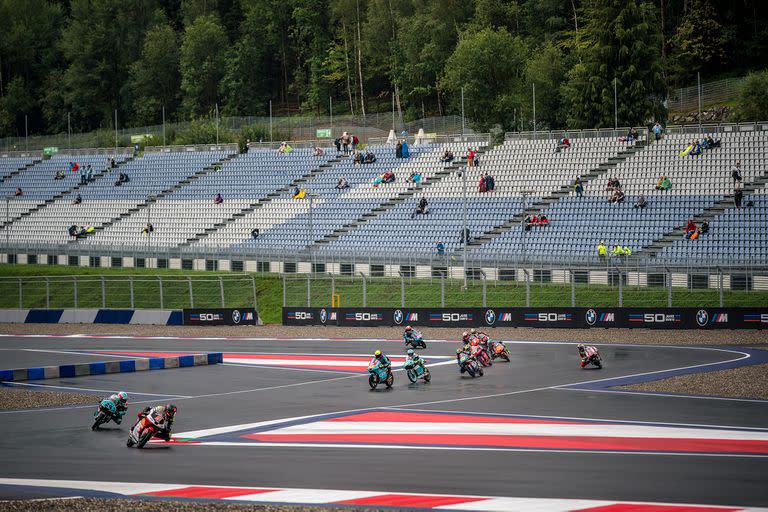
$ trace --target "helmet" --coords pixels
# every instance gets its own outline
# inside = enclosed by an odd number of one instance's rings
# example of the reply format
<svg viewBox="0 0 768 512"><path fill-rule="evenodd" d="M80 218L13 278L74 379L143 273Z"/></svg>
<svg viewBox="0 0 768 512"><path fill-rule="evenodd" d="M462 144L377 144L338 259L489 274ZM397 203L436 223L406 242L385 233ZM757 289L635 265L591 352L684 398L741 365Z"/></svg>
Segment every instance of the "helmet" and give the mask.
<svg viewBox="0 0 768 512"><path fill-rule="evenodd" d="M414 354L414 350L412 349L408 349L407 354L409 356L413 356Z"/></svg>
<svg viewBox="0 0 768 512"><path fill-rule="evenodd" d="M471 345L474 346L478 346L479 344L479 340L477 338L473 338L471 342Z"/></svg>
<svg viewBox="0 0 768 512"><path fill-rule="evenodd" d="M173 418L175 414L177 411L177 407L173 404L167 404L165 408L165 415L169 418Z"/></svg>
<svg viewBox="0 0 768 512"><path fill-rule="evenodd" d="M470 332L471 334L475 334L477 332L475 328L472 328Z"/></svg>
<svg viewBox="0 0 768 512"><path fill-rule="evenodd" d="M126 392L120 391L117 395L119 400L122 402L127 402L128 400L128 395Z"/></svg>
<svg viewBox="0 0 768 512"><path fill-rule="evenodd" d="M581 353L585 351L585 347L583 343L582 345L581 343L577 345L578 352L579 351Z"/></svg>
<svg viewBox="0 0 768 512"><path fill-rule="evenodd" d="M413 328L409 325L405 327L405 331L411 331L412 329Z"/></svg>
<svg viewBox="0 0 768 512"><path fill-rule="evenodd" d="M373 355L377 357L381 355L381 351L380 350L376 350Z"/></svg>
<svg viewBox="0 0 768 512"><path fill-rule="evenodd" d="M461 347L456 350L457 354L459 354L463 352L464 352L464 347Z"/></svg>

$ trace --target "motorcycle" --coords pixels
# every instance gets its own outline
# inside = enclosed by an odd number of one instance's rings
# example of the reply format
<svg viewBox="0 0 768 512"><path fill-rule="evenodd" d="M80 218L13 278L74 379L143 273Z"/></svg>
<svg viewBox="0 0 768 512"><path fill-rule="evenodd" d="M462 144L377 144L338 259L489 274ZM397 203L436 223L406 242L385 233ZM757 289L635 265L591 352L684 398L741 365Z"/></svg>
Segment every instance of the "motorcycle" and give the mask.
<svg viewBox="0 0 768 512"><path fill-rule="evenodd" d="M411 383L415 383L419 378L423 378L425 382L430 382L431 378L431 374L428 368L422 366L414 363L414 362L409 360L405 363L404 368L406 370L406 374Z"/></svg>
<svg viewBox="0 0 768 512"><path fill-rule="evenodd" d="M378 361L371 361L368 368L369 374L369 386L375 390L379 383L383 382L389 390L392 386L395 378L389 368L383 365Z"/></svg>
<svg viewBox="0 0 768 512"><path fill-rule="evenodd" d="M110 421L111 420L116 422L114 423L119 423L118 418L121 422L122 414L117 409L116 405L111 400L103 399L94 413L94 422L92 426L92 430L98 430L101 425Z"/></svg>
<svg viewBox="0 0 768 512"><path fill-rule="evenodd" d="M410 346L412 348L417 349L422 348L426 348L426 343L424 342L422 334L418 331L414 331L413 337L409 339L405 339L404 343L406 347Z"/></svg>
<svg viewBox="0 0 768 512"><path fill-rule="evenodd" d="M474 378L476 375L483 376L484 373L482 368L478 364L474 357L469 355L465 353L461 353L457 362L461 373L469 373L470 376Z"/></svg>
<svg viewBox="0 0 768 512"><path fill-rule="evenodd" d="M592 364L598 368L598 369L602 369L602 358L596 348L594 354L589 354L585 357L581 359L581 367L584 368L590 364Z"/></svg>
<svg viewBox="0 0 768 512"><path fill-rule="evenodd" d="M157 415L150 414L146 415L142 415L130 430L128 439L126 444L129 448L135 444L137 448L143 448L151 438L157 436L161 437L164 435L164 439L168 440L169 434L164 417Z"/></svg>
<svg viewBox="0 0 768 512"><path fill-rule="evenodd" d="M492 360L499 358L503 359L507 362L510 362L509 351L505 344L501 341L492 341L489 345L489 350Z"/></svg>
<svg viewBox="0 0 768 512"><path fill-rule="evenodd" d="M473 354L477 361L479 363L483 366L487 367L492 365L492 360L487 348L482 345L478 343L472 346Z"/></svg>

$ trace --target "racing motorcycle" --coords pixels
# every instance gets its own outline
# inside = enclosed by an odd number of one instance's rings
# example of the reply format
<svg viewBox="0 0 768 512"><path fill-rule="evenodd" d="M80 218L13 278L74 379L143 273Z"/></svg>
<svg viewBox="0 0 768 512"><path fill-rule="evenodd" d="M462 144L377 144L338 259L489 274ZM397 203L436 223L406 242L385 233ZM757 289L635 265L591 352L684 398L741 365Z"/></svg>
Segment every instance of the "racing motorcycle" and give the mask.
<svg viewBox="0 0 768 512"><path fill-rule="evenodd" d="M414 349L426 348L426 343L424 342L422 334L418 331L414 330L413 335L411 339L405 339L404 343L407 348L409 346Z"/></svg>
<svg viewBox="0 0 768 512"><path fill-rule="evenodd" d="M492 365L492 359L486 346L482 345L476 338L472 342L472 354L481 365L487 367Z"/></svg>
<svg viewBox="0 0 768 512"><path fill-rule="evenodd" d="M375 390L379 383L384 383L388 389L392 387L394 381L394 377L391 371L377 360L372 360L368 367L369 377L369 386Z"/></svg>
<svg viewBox="0 0 768 512"><path fill-rule="evenodd" d="M135 444L137 448L143 448L150 439L156 436L161 437L168 441L169 434L167 420L160 414L151 414L142 415L130 431L126 446L131 447Z"/></svg>
<svg viewBox="0 0 768 512"><path fill-rule="evenodd" d="M459 356L457 363L459 367L461 374L465 373L469 373L470 376L474 378L476 376L483 376L483 370L478 364L474 357L462 352Z"/></svg>
<svg viewBox="0 0 768 512"><path fill-rule="evenodd" d="M602 359L597 349L593 347L588 347L586 353L585 357L581 357L581 368L585 368L590 364L592 364L599 369L603 368L602 367Z"/></svg>
<svg viewBox="0 0 768 512"><path fill-rule="evenodd" d="M509 351L505 344L501 341L491 341L489 344L489 350L492 360L499 358L503 359L507 362L510 362L510 358Z"/></svg>
<svg viewBox="0 0 768 512"><path fill-rule="evenodd" d="M430 382L431 378L431 374L428 368L422 366L414 363L414 362L409 360L405 363L404 368L406 370L406 374L411 383L415 383L419 378L423 378L425 382Z"/></svg>
<svg viewBox="0 0 768 512"><path fill-rule="evenodd" d="M101 424L107 423L111 420L118 424L121 419L123 414L118 411L116 405L109 399L102 400L94 414L94 422L92 426L92 430L98 430Z"/></svg>

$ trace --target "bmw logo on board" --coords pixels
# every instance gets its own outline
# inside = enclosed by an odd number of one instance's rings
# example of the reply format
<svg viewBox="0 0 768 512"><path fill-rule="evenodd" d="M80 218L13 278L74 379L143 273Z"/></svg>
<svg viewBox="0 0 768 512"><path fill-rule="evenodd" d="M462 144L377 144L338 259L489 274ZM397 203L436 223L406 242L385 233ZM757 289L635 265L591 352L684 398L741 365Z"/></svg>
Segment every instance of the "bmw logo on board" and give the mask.
<svg viewBox="0 0 768 512"><path fill-rule="evenodd" d="M709 320L707 311L703 309L702 309L697 312L696 317L697 324L702 327L706 326Z"/></svg>
<svg viewBox="0 0 768 512"><path fill-rule="evenodd" d="M327 313L325 309L321 309L319 314L319 318L321 323L324 324L327 322Z"/></svg>
<svg viewBox="0 0 768 512"><path fill-rule="evenodd" d="M589 309L586 313L585 318L588 325L594 325L597 319L596 311L593 309Z"/></svg>
<svg viewBox="0 0 768 512"><path fill-rule="evenodd" d="M234 324L239 324L241 320L241 314L239 310L235 308L232 312L232 320Z"/></svg>
<svg viewBox="0 0 768 512"><path fill-rule="evenodd" d="M398 309L394 311L393 318L394 322L399 325L402 324L404 316L402 310Z"/></svg>
<svg viewBox="0 0 768 512"><path fill-rule="evenodd" d="M486 311L485 316L485 320L488 325L493 325L496 319L496 315L494 311L495 310L490 309Z"/></svg>

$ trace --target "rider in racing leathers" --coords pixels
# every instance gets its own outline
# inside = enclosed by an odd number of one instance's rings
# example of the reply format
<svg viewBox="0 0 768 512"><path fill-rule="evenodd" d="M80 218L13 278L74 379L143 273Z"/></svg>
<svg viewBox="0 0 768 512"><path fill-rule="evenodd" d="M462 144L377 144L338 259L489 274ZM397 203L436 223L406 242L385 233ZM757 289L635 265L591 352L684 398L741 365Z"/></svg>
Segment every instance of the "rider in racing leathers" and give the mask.
<svg viewBox="0 0 768 512"><path fill-rule="evenodd" d="M471 335L470 333L465 331L465 332L462 333L461 343L465 345L469 343L471 339Z"/></svg>
<svg viewBox="0 0 768 512"><path fill-rule="evenodd" d="M113 420L116 424L121 424L123 416L127 410L128 395L124 390L114 394L105 399L114 403L118 415L114 417Z"/></svg>
<svg viewBox="0 0 768 512"><path fill-rule="evenodd" d="M138 417L141 418L145 416L148 416L152 418L157 426L163 429L157 436L168 441L171 437L171 431L177 409L176 405L171 404L166 405L161 405L153 407L148 406L144 408L144 410L138 413Z"/></svg>
<svg viewBox="0 0 768 512"><path fill-rule="evenodd" d="M412 363L415 365L421 366L422 370L426 371L425 362L412 348L407 351L407 356L405 364Z"/></svg>
<svg viewBox="0 0 768 512"><path fill-rule="evenodd" d="M403 334L403 338L406 345L410 343L414 342L420 337L418 332L409 325L405 327L405 330Z"/></svg>
<svg viewBox="0 0 768 512"><path fill-rule="evenodd" d="M457 349L456 354L456 358L458 363L461 364L460 362L461 358L461 354L463 353L471 357L473 357L471 346L468 344L464 344L463 346Z"/></svg>
<svg viewBox="0 0 768 512"><path fill-rule="evenodd" d="M585 367L589 362L592 357L598 354L597 349L593 346L585 346L584 344L580 344L577 346L579 354L581 361L581 368Z"/></svg>
<svg viewBox="0 0 768 512"><path fill-rule="evenodd" d="M387 356L383 354L379 349L374 352L374 357L371 363L375 361L380 363L383 366L387 368L388 374L391 373L391 362Z"/></svg>

